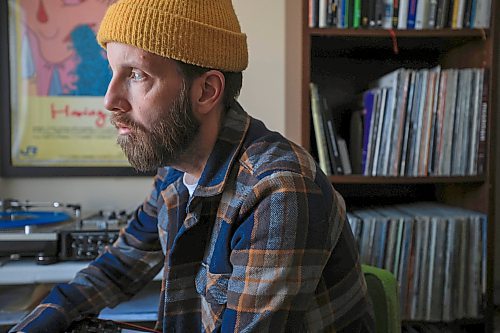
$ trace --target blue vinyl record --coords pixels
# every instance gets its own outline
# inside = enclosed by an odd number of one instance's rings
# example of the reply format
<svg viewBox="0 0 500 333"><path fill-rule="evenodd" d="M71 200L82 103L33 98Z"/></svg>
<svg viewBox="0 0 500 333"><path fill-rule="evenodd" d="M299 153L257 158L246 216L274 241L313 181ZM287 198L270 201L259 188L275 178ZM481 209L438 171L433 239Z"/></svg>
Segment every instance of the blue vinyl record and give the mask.
<svg viewBox="0 0 500 333"><path fill-rule="evenodd" d="M71 218L67 213L63 212L54 212L32 211L22 211L18 212L0 212L0 229L6 229L23 227L27 225L40 225L49 224L67 221Z"/></svg>

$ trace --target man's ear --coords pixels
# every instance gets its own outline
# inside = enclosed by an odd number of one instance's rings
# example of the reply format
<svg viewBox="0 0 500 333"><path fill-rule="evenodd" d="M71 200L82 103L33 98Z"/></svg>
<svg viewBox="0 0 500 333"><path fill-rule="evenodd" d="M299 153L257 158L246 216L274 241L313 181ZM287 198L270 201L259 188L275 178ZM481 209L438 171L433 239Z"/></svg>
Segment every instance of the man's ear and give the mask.
<svg viewBox="0 0 500 333"><path fill-rule="evenodd" d="M191 90L193 94L193 103L195 104L198 111L203 114L207 113L223 102L224 91L225 87L225 77L220 71L214 70L209 70L194 80Z"/></svg>

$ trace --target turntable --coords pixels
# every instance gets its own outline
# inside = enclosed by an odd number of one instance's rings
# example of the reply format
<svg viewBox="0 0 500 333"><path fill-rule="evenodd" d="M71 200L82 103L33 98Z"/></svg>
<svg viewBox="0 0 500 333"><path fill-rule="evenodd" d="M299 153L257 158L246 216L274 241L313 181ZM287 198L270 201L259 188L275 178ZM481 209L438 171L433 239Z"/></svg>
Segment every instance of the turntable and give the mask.
<svg viewBox="0 0 500 333"><path fill-rule="evenodd" d="M0 257L7 257L11 259L19 259L23 257L34 257L39 264L48 264L63 260L91 260L98 256L103 250L105 246L114 242L118 236L120 228L127 224L128 215L123 211L119 213L113 212L101 212L82 219L80 204L66 204L58 202L43 202L21 201L10 199L0 200Z"/></svg>

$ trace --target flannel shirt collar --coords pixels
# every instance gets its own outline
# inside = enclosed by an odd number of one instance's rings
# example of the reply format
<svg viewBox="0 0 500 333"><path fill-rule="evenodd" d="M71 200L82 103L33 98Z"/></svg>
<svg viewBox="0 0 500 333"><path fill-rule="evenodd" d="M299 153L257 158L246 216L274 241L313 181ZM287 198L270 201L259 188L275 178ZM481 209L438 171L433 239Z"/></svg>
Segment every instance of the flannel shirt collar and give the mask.
<svg viewBox="0 0 500 333"><path fill-rule="evenodd" d="M231 170L241 148L250 124L250 116L246 113L238 102L235 102L227 111L224 117L218 138L200 178L194 196L206 197L218 195L222 192L227 181Z"/></svg>

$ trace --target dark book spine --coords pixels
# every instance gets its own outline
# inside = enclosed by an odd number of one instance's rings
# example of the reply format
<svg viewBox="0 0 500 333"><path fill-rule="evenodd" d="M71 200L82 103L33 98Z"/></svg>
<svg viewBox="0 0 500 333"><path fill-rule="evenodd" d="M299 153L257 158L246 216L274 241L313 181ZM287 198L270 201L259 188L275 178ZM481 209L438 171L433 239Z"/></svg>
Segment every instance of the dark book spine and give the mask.
<svg viewBox="0 0 500 333"><path fill-rule="evenodd" d="M396 29L398 25L399 7L400 0L393 0L393 9L392 22L392 26L395 30Z"/></svg>
<svg viewBox="0 0 500 333"><path fill-rule="evenodd" d="M361 0L361 27L366 28L370 27L369 26L369 14L370 10L369 9L371 4L369 0Z"/></svg>
<svg viewBox="0 0 500 333"><path fill-rule="evenodd" d="M376 4L375 5L375 25L376 27L380 27L382 26L382 22L385 14L384 9L384 0L374 0Z"/></svg>
<svg viewBox="0 0 500 333"><path fill-rule="evenodd" d="M337 138L336 131L331 110L329 109L325 98L323 96L323 105L322 109L323 113L324 129L328 150L328 154L331 167L332 174L342 175L344 172L339 151Z"/></svg>
<svg viewBox="0 0 500 333"><path fill-rule="evenodd" d="M472 9L473 0L466 0L465 8L464 12L463 23L463 27L466 28L471 28L472 25L471 21Z"/></svg>
<svg viewBox="0 0 500 333"><path fill-rule="evenodd" d="M345 5L344 22L344 26L347 28L352 28L352 16L353 4L354 0L345 0Z"/></svg>
<svg viewBox="0 0 500 333"><path fill-rule="evenodd" d="M349 0L348 17L348 28L353 28L354 26L354 19L355 15L354 11L355 5L355 0Z"/></svg>
<svg viewBox="0 0 500 333"><path fill-rule="evenodd" d="M483 93L480 114L479 142L478 143L477 169L477 174L482 175L486 172L485 168L486 164L487 144L487 136L488 114L489 86L488 82L489 74L488 70L484 69Z"/></svg>
<svg viewBox="0 0 500 333"><path fill-rule="evenodd" d="M447 16L444 27L452 27L453 18L453 14L454 10L455 2L460 0L449 0L448 7Z"/></svg>
<svg viewBox="0 0 500 333"><path fill-rule="evenodd" d="M437 10L436 21L436 29L441 29L445 27L447 22L449 4L449 0L438 0Z"/></svg>
<svg viewBox="0 0 500 333"><path fill-rule="evenodd" d="M337 0L328 0L327 13L327 25L330 27L337 27L337 14L338 16L337 10L338 6L337 4Z"/></svg>
<svg viewBox="0 0 500 333"><path fill-rule="evenodd" d="M369 0L369 9L368 13L369 23L369 27L372 28L376 27L376 5L378 0Z"/></svg>
<svg viewBox="0 0 500 333"><path fill-rule="evenodd" d="M336 132L334 128L334 124L332 119L329 119L327 123L327 131L329 136L329 140L331 144L331 150L330 152L332 168L332 173L341 175L344 174L344 171L341 159Z"/></svg>

